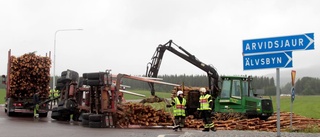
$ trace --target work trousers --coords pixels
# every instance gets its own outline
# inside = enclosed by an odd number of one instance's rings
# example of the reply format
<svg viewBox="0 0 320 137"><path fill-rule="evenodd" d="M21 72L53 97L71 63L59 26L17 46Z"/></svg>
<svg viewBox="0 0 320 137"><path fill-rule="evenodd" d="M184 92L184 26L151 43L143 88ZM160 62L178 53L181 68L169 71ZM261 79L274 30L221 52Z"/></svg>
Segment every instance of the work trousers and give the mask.
<svg viewBox="0 0 320 137"><path fill-rule="evenodd" d="M205 125L204 124L204 128L210 128L214 127L214 125L212 121L211 115L211 111L210 113L211 110L202 110L201 113L202 118Z"/></svg>
<svg viewBox="0 0 320 137"><path fill-rule="evenodd" d="M175 125L176 123L175 127L176 126L180 125L180 127L184 127L185 121L185 116L175 116Z"/></svg>

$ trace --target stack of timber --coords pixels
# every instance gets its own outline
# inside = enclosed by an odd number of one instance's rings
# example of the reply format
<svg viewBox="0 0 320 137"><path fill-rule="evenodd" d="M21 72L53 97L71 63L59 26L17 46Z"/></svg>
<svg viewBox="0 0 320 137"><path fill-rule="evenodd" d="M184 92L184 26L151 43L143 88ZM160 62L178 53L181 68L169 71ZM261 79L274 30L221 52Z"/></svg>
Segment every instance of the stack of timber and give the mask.
<svg viewBox="0 0 320 137"><path fill-rule="evenodd" d="M51 65L51 61L49 57L43 57L39 56L34 53L28 53L19 57L11 56L10 59L10 76L9 74L10 80L10 84L9 93L10 97L17 98L32 98L32 97L34 93L39 91L41 99L42 98L47 98L49 95L50 69Z"/></svg>
<svg viewBox="0 0 320 137"><path fill-rule="evenodd" d="M127 103L118 105L117 118L117 125L122 128L134 127L141 128L141 126L147 127L158 126L173 126L173 117L171 113L167 112L162 109L156 110L149 105L138 103L127 102ZM261 120L258 118L246 119L243 115L239 114L230 114L229 116L226 114L218 113L212 117L215 126L217 130L252 130L263 131L276 132L277 130L276 124L277 120L277 116L276 113L267 120ZM309 127L315 127L320 128L320 119L316 119L308 118L294 114L292 114L292 125L293 129L300 131ZM188 115L185 120L185 127L199 129L204 127L203 119L197 119L192 115ZM280 127L282 131L288 130L290 127L290 113L286 112L280 112Z"/></svg>
<svg viewBox="0 0 320 137"><path fill-rule="evenodd" d="M157 110L155 110L152 106L148 105L145 105L141 103L135 103L127 102L129 103L120 104L116 107L118 108L117 113L117 125L122 128L126 128L131 125L148 126L171 126L173 125L172 116L169 112L165 112L163 109Z"/></svg>
<svg viewBox="0 0 320 137"><path fill-rule="evenodd" d="M185 98L188 98L189 92L192 91L200 91L198 90L202 87L192 87L185 86L181 87L174 87L174 88L171 93L172 93L171 96L172 98L176 97L176 94L178 90L183 91L183 94Z"/></svg>
<svg viewBox="0 0 320 137"><path fill-rule="evenodd" d="M228 115L229 119L225 119L225 114L223 115L219 115L219 114L213 117L212 116L213 120L215 126L217 130L252 130L265 131L276 132L277 130L276 124L277 122L277 117L276 113L267 120L261 120L258 118L249 119L237 117L229 116ZM316 119L308 118L294 114L292 114L292 125L293 129L299 131L307 128L314 127L320 128L320 119ZM280 115L280 127L282 131L288 130L290 127L290 113L286 112L281 112ZM203 123L201 119L196 119L191 115L186 118L185 124L186 122L186 127L191 128L197 128L195 129L203 128ZM224 118L219 118L219 117L223 117Z"/></svg>

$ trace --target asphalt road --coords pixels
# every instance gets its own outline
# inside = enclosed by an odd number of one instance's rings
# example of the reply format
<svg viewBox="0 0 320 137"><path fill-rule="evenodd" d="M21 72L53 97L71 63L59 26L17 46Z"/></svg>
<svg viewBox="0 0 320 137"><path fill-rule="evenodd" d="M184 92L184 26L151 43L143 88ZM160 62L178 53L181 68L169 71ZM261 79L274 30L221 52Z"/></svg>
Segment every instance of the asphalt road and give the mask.
<svg viewBox="0 0 320 137"><path fill-rule="evenodd" d="M223 130L215 132L201 132L200 130L190 129L184 129L181 131L176 132L169 129L126 129L104 128L94 128L82 127L79 122L64 122L52 120L50 117L50 112L47 118L33 119L32 116L20 116L8 117L4 112L4 108L0 104L0 137L94 137L157 137L215 137L213 136L230 137L274 137L278 135L274 132L269 132L247 131L231 131ZM320 135L319 133L314 134L306 133L294 133L282 132L280 136L289 137L319 137Z"/></svg>

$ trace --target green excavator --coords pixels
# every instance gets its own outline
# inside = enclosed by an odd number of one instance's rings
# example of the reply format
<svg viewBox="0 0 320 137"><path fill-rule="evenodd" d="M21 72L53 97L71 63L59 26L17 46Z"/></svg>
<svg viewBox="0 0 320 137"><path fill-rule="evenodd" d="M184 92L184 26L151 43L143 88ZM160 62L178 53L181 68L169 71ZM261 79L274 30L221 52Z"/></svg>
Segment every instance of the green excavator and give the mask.
<svg viewBox="0 0 320 137"><path fill-rule="evenodd" d="M219 76L216 70L212 65L208 65L198 60L195 56L191 54L187 51L170 40L170 41L164 44L160 44L157 48L152 58L152 61L148 65L146 73L147 77L157 78L163 56L166 50L171 52L204 71L207 73L208 81L208 87L206 87L208 91L212 96L214 100L212 107L213 112L218 113L239 113L248 117L258 117L261 119L266 119L274 113L273 109L272 102L271 98L264 98L255 94L251 86L252 78L245 76ZM199 90L195 89L188 92L187 98L187 114L192 115L197 113L197 109L199 105L199 98L200 94ZM151 95L155 97L155 91L153 82L149 84L151 91ZM173 45L178 47L180 51L176 50Z"/></svg>

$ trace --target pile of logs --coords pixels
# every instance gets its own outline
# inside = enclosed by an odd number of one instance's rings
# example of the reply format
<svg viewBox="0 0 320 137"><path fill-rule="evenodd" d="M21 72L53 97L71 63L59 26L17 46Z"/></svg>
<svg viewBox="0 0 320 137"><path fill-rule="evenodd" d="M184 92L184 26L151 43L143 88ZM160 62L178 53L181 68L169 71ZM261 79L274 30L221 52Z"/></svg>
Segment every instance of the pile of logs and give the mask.
<svg viewBox="0 0 320 137"><path fill-rule="evenodd" d="M118 105L117 118L118 119L117 124L120 128L125 128L137 126L145 126L149 127L156 126L173 126L173 117L170 113L165 111L162 109L156 110L149 105L147 105L140 103L133 103L129 102L124 104ZM250 130L267 131L276 132L277 130L276 124L277 120L276 113L267 120L260 120L259 118L247 119L243 115L239 114L227 115L228 114L217 113L212 119L217 130ZM292 127L296 130L302 130L311 126L314 126L320 128L320 119L313 119L293 114L292 117ZM190 115L185 118L185 127L198 129L203 128L204 124L202 119L197 119ZM286 112L282 112L280 115L280 126L281 130L288 130L290 127L290 113Z"/></svg>
<svg viewBox="0 0 320 137"><path fill-rule="evenodd" d="M34 93L39 91L40 93L40 97L43 98L47 98L49 95L50 69L51 65L51 61L49 57L43 57L39 56L34 53L28 53L19 57L11 56L10 61L11 62L10 69L10 84L9 95L14 98L28 98L32 97Z"/></svg>
<svg viewBox="0 0 320 137"><path fill-rule="evenodd" d="M158 97L159 96L152 96L141 100L140 103L155 103L164 102L169 103L169 101L167 99Z"/></svg>
<svg viewBox="0 0 320 137"><path fill-rule="evenodd" d="M155 110L152 106L148 105L145 105L141 103L135 103L127 102L129 103L120 104L116 107L118 108L117 113L117 125L122 128L126 128L130 125L152 126L172 126L173 124L172 117L171 113L167 112L162 109L158 110Z"/></svg>
<svg viewBox="0 0 320 137"><path fill-rule="evenodd" d="M213 117L213 121L215 126L217 130L250 130L269 131L274 132L278 131L276 126L277 120L276 113L272 116L267 120L261 120L258 118L248 119L234 118L236 117L231 118L231 116L229 120L220 120L219 116L217 116ZM308 118L294 114L293 113L292 120L292 125L293 129L298 130L302 130L312 126L315 127L320 128L320 119L316 119ZM290 127L290 113L286 112L282 112L281 114L280 112L280 126L281 130L288 130ZM201 119L194 119L193 116L188 116L186 119L185 124L186 122L186 127L190 128L194 128L198 129L203 127L203 123Z"/></svg>
<svg viewBox="0 0 320 137"><path fill-rule="evenodd" d="M189 92L192 91L200 91L198 90L202 87L192 87L184 86L183 88L181 87L174 87L174 89L170 92L172 93L171 96L172 98L176 97L176 94L178 90L183 91L183 94L185 98L188 98Z"/></svg>

